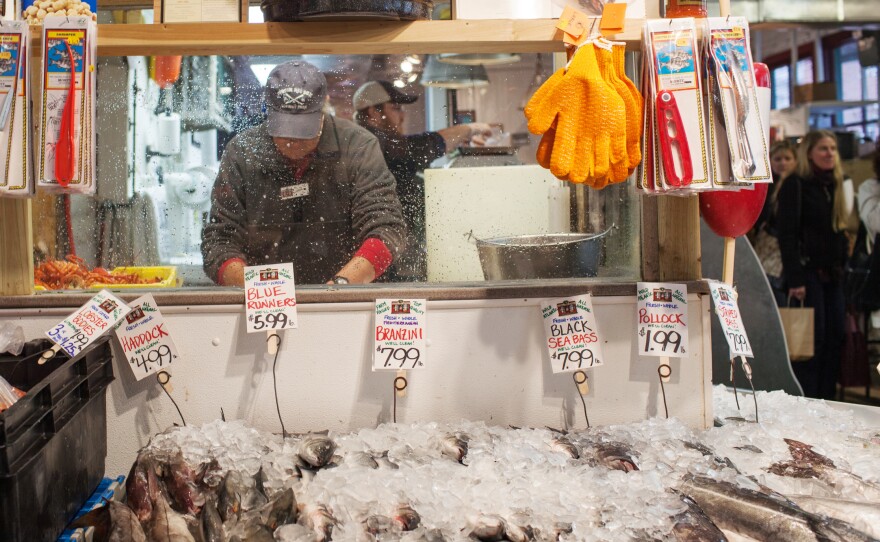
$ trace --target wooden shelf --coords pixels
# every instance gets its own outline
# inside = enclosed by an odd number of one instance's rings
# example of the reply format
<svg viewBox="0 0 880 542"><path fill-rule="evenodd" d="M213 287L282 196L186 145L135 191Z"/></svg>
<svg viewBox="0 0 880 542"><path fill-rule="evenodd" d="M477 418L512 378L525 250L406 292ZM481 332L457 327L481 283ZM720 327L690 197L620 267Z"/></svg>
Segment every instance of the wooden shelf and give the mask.
<svg viewBox="0 0 880 542"><path fill-rule="evenodd" d="M103 24L99 26L98 56L212 55L368 54L498 52L520 53L533 52L560 52L565 50L554 19L533 20L478 20L390 22L220 23L118 24ZM629 49L636 50L640 47L642 20L627 21L626 30L612 39L627 42ZM35 27L33 50L36 55L39 48L39 27Z"/></svg>

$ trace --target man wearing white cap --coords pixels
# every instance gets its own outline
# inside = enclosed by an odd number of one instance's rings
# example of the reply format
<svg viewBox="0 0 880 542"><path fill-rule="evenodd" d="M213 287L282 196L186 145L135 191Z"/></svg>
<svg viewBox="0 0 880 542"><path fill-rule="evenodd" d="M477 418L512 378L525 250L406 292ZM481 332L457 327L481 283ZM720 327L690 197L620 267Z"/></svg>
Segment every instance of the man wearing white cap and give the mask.
<svg viewBox="0 0 880 542"><path fill-rule="evenodd" d="M482 137L492 134L489 124L477 123L456 125L433 132L426 132L407 136L403 134L404 114L403 105L414 103L419 97L401 92L387 81L372 81L364 84L354 93L353 102L356 122L374 134L378 139L387 164L397 181L397 189L406 222L410 230L410 237L405 251L385 275L388 280L409 282L426 280L427 274L424 192L424 182L416 175L436 159L463 144L482 144Z"/></svg>
<svg viewBox="0 0 880 542"><path fill-rule="evenodd" d="M387 168L376 137L354 123L322 113L328 86L322 73L309 63L293 61L277 66L269 75L265 93L268 116L267 121L236 136L226 147L212 194L210 221L203 230L202 249L206 274L219 284L242 286L244 265L293 262L297 283L369 283L382 274L405 244L405 226L393 176Z"/></svg>

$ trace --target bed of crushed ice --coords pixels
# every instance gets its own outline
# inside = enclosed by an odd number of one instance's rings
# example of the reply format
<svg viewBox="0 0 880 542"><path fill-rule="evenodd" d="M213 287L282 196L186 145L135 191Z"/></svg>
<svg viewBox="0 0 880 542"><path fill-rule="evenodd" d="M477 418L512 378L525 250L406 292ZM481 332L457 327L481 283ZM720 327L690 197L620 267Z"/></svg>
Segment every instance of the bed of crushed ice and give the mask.
<svg viewBox="0 0 880 542"><path fill-rule="evenodd" d="M390 516L398 504L409 503L421 516L423 529L439 529L451 540L463 538L480 514L495 514L549 533L558 521L572 523L571 540L669 539L672 528L671 517L685 509L678 497L669 492L686 473L707 475L754 488L749 476L783 494L811 494L863 501L856 488L830 489L819 482L779 477L764 470L774 462L792 459L783 438L791 438L810 444L840 467L873 482L880 482L880 422L871 428L847 411L838 410L823 402L790 396L782 392L757 392L761 423L739 421L735 418L754 419L752 398L740 395L741 410L737 410L732 392L720 385L714 389L714 417L726 425L696 432L675 419L654 418L635 423L592 428L589 433L603 440L622 442L631 450L639 471L627 472L590 465L587 458L573 459L549 445L555 434L547 429L494 427L481 422L392 424L342 434L330 433L342 458L340 466L323 469L308 480L293 475L297 440L254 429L241 422L212 422L199 427L183 427L155 436L149 446L155 455L167 457L181 450L191 466L216 459L223 469L237 469L253 475L262 467L267 477L266 492L293 486L298 501L327 504L341 524L333 532L333 540L357 540L362 534L361 521L373 514ZM468 434L469 450L462 465L441 454L440 439L451 432ZM354 452L385 453L397 470L381 464L376 470L356 463ZM684 442L705 444L721 457L728 457L741 472L722 467Z"/></svg>

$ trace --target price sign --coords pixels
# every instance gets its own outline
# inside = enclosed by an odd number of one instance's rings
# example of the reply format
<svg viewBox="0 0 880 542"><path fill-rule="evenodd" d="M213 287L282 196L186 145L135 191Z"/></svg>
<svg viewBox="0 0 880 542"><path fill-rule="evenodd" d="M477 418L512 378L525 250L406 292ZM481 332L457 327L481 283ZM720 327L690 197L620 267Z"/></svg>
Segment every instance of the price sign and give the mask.
<svg viewBox="0 0 880 542"><path fill-rule="evenodd" d="M683 286L671 283L656 283L638 282L637 287L637 307L638 313L637 332L639 353L646 356L667 357L687 357L688 339L686 290Z"/></svg>
<svg viewBox="0 0 880 542"><path fill-rule="evenodd" d="M151 294L147 294L133 301L130 306L131 310L121 322L116 327L115 333L131 369L137 380L141 380L146 377L159 371L167 369L170 364L178 358L178 354L163 317L158 309L157 305Z"/></svg>
<svg viewBox="0 0 880 542"><path fill-rule="evenodd" d="M732 353L732 357L739 356L754 357L737 304L737 292L729 285L715 281L710 281L710 290L716 313Z"/></svg>
<svg viewBox="0 0 880 542"><path fill-rule="evenodd" d="M74 357L86 347L108 331L126 315L130 309L126 304L106 290L102 290L85 304L48 332L47 336L70 356Z"/></svg>
<svg viewBox="0 0 880 542"><path fill-rule="evenodd" d="M546 300L541 303L541 308L551 365L553 373L571 372L603 365L604 361L599 333L590 294L576 297Z"/></svg>
<svg viewBox="0 0 880 542"><path fill-rule="evenodd" d="M375 341L373 355L373 370L410 370L424 368L426 359L425 351L426 343L426 317L427 305L425 299L403 300L377 299L375 307Z"/></svg>
<svg viewBox="0 0 880 542"><path fill-rule="evenodd" d="M246 267L244 272L245 282L247 329L248 333L297 328L297 316L294 277L292 263L255 266Z"/></svg>

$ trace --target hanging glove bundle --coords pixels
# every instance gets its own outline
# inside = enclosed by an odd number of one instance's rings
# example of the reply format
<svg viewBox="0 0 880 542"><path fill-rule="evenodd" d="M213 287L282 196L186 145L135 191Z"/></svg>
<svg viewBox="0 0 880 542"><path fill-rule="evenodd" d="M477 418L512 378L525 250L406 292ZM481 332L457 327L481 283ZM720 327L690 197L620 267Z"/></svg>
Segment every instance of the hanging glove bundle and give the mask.
<svg viewBox="0 0 880 542"><path fill-rule="evenodd" d="M536 134L543 134L537 153L538 163L552 172L558 178L577 183L584 183L599 189L611 184L625 181L641 160L641 138L642 96L624 72L625 44L599 40L589 40L578 47L567 68L558 70L533 95L525 109L529 130Z"/></svg>

